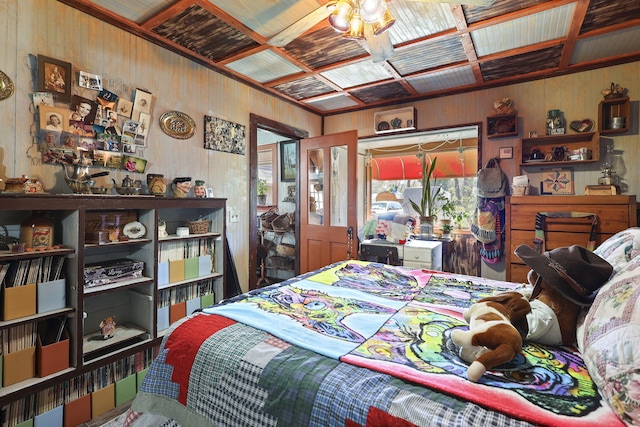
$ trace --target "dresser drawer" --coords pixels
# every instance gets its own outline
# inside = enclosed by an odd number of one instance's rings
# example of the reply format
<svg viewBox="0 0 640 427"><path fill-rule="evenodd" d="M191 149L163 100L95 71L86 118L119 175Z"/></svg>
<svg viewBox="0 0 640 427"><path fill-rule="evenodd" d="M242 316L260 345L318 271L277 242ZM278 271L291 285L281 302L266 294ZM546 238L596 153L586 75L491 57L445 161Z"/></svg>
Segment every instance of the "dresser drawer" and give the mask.
<svg viewBox="0 0 640 427"><path fill-rule="evenodd" d="M424 247L415 247L405 246L404 251L404 259L408 261L416 261L427 262L431 263L432 259L432 248Z"/></svg>
<svg viewBox="0 0 640 427"><path fill-rule="evenodd" d="M406 266L418 268L425 268L441 270L442 268L442 243L438 241L412 241L405 245L404 250L403 265Z"/></svg>
<svg viewBox="0 0 640 427"><path fill-rule="evenodd" d="M430 262L409 261L405 259L403 262L403 267L405 267L413 269L435 269Z"/></svg>

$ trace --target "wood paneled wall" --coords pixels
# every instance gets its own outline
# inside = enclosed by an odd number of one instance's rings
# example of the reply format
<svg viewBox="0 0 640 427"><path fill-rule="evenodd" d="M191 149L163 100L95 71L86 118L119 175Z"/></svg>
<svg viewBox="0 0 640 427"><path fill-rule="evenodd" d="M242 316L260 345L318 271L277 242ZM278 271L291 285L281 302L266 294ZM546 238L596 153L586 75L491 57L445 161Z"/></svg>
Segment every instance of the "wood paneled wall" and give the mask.
<svg viewBox="0 0 640 427"><path fill-rule="evenodd" d="M605 145L614 144L614 164L621 176L624 193L638 195L640 191L640 169L636 165L639 158L640 86L640 62L626 64L558 77L421 101L404 105L398 105L366 111L330 116L325 119L325 134L334 133L356 128L359 136L374 135L374 112L411 105L416 108L418 129L429 129L478 122L483 124L482 143L482 154L483 164L489 158L498 156L500 147L515 147L519 138L528 136L529 131L537 131L539 135L545 135L545 122L548 109L559 109L564 112L567 122L589 118L597 122L599 102L603 99L600 90L605 89L613 82L627 88L632 103L631 112L631 129L627 134L601 138L601 162L574 167L574 175L576 194L584 194L585 185L596 184L601 174L600 167L604 159ZM493 139L486 139L486 117L491 114L493 102L508 96L514 101L518 116L519 136ZM505 260L495 265L482 264L482 277L505 280ZM501 166L510 178L521 173L515 159L502 160ZM532 182L540 182L540 171L529 167L527 171Z"/></svg>
<svg viewBox="0 0 640 427"><path fill-rule="evenodd" d="M248 143L249 115L253 113L308 131L311 136L320 135L322 121L320 117L222 75L53 0L0 0L0 69L12 79L16 88L15 94L0 104L0 178L26 176L39 177L48 191L69 193L59 166L43 165L36 147L37 128L31 95L37 85L36 55L40 54L72 63L74 74L81 70L103 75L103 86L121 96L131 97L135 88L142 88L153 93L153 111L147 146L142 155L148 162L147 173L161 173L170 179L179 176L190 176L194 179L202 179L213 189L215 197L228 197L227 207L235 209L240 215L239 222L227 224L228 237L241 283L246 286L248 275L248 244L249 240L248 195L248 175L249 155L238 155L203 149L203 115L211 115L246 126ZM161 114L172 110L184 112L193 118L197 126L196 134L188 140L172 139L160 130L158 120ZM111 185L111 177L120 183L125 175L124 171L113 171L103 183ZM93 98L97 92L75 87L73 93ZM131 174L133 179L144 179L143 174Z"/></svg>

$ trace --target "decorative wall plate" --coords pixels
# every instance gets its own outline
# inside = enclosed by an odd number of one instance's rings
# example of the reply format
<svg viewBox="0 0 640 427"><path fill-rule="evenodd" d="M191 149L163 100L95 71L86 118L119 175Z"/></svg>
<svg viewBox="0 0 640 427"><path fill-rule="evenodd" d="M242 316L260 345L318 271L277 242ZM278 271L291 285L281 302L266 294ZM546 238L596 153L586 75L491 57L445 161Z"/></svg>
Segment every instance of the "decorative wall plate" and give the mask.
<svg viewBox="0 0 640 427"><path fill-rule="evenodd" d="M176 111L169 111L162 114L159 120L160 126L163 132L164 132L171 137L178 139L187 139L194 135L196 128L195 123L191 117L184 113Z"/></svg>
<svg viewBox="0 0 640 427"><path fill-rule="evenodd" d="M0 71L0 101L7 99L13 94L14 90L14 85L11 80L4 72Z"/></svg>
<svg viewBox="0 0 640 427"><path fill-rule="evenodd" d="M379 131L385 131L390 129L390 127L389 123L385 121L382 121L378 124L377 129Z"/></svg>

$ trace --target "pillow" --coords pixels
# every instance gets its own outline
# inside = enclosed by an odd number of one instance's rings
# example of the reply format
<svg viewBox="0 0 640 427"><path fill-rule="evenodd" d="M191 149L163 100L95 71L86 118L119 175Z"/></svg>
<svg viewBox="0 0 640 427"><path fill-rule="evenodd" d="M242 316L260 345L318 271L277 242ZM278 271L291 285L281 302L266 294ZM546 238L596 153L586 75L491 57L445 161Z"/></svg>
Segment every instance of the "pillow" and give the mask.
<svg viewBox="0 0 640 427"><path fill-rule="evenodd" d="M617 270L614 275L601 289L585 317L582 325L578 328L577 341L587 368L601 395L622 420L628 423L640 424L640 256L627 261L620 249L627 246L629 236L632 232L625 235L611 237L616 241L603 243L603 252L608 259L618 260L614 266Z"/></svg>
<svg viewBox="0 0 640 427"><path fill-rule="evenodd" d="M624 267L630 259L630 253L632 252L634 241L640 238L640 228L634 227L617 233L608 239L595 249L594 253L598 255L610 263L614 268L614 274Z"/></svg>

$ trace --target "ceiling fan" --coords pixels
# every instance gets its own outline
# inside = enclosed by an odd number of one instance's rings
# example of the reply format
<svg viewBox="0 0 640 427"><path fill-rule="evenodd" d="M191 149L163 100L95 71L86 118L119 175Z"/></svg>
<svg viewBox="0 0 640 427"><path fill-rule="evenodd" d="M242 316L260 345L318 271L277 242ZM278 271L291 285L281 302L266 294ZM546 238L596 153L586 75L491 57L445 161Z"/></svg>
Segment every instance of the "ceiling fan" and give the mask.
<svg viewBox="0 0 640 427"><path fill-rule="evenodd" d="M395 20L389 11L386 5L387 0L339 0L335 1L329 1L294 23L267 41L270 46L281 47L285 46L321 21L327 19L329 25L349 38L359 41L370 54L374 62L382 62L392 57L394 52L393 45L386 30L392 26ZM439 3L459 3L467 5L489 6L496 0L410 0L408 1Z"/></svg>

